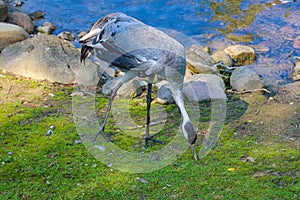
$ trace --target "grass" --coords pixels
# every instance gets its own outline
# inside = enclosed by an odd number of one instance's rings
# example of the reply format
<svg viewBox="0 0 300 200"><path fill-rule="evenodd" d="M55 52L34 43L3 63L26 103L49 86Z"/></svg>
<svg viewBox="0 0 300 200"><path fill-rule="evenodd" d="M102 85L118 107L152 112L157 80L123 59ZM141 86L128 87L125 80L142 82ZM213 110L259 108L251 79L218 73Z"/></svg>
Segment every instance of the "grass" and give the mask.
<svg viewBox="0 0 300 200"><path fill-rule="evenodd" d="M208 155L197 162L193 160L191 152L187 151L175 161L163 168L152 172L144 173L127 173L116 170L101 163L91 155L83 144L75 142L80 140L73 120L70 95L73 91L72 87L18 78L8 75L1 75L0 136L0 199L299 199L300 195L299 173L300 159L299 151L291 142L269 138L267 143L261 140L259 128L255 134L244 135L242 129L236 129L230 124L234 119L228 119L217 145ZM128 136L125 131L120 130L115 121L110 119L107 131L116 144L127 150L131 149L134 144L139 151L143 149L143 140ZM179 116L176 106L172 105L165 105L170 122L161 132L159 139L166 140L173 135L179 124L176 120ZM143 98L138 98L130 101L118 99L130 105L130 112L139 126L143 120L145 104ZM232 102L228 103L235 113L245 113L248 106L234 106ZM97 106L100 110L105 108L106 99L99 98ZM51 125L55 126L54 131L50 137L44 136ZM158 144L150 147L149 151L161 148ZM202 122L207 121L207 115L203 116ZM241 100L232 100L240 105Z"/></svg>

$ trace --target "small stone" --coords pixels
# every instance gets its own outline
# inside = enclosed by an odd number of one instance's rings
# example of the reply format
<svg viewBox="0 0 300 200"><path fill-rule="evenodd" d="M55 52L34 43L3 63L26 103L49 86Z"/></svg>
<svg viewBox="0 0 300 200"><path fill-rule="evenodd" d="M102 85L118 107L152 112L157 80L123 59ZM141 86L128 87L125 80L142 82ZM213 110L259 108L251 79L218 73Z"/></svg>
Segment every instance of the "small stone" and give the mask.
<svg viewBox="0 0 300 200"><path fill-rule="evenodd" d="M138 177L135 179L142 183L148 183L148 181L142 178Z"/></svg>
<svg viewBox="0 0 300 200"><path fill-rule="evenodd" d="M74 140L74 143L77 144L81 144L83 142L80 140Z"/></svg>
<svg viewBox="0 0 300 200"><path fill-rule="evenodd" d="M20 0L14 0L14 4L12 5L17 6L22 6L24 2L23 2Z"/></svg>
<svg viewBox="0 0 300 200"><path fill-rule="evenodd" d="M75 39L75 37L72 33L65 31L60 33L56 36L63 39L64 39L68 41L74 41Z"/></svg>
<svg viewBox="0 0 300 200"><path fill-rule="evenodd" d="M35 20L44 18L45 13L39 10L34 12L33 12L29 14L29 17L32 18L30 19L34 21Z"/></svg>
<svg viewBox="0 0 300 200"><path fill-rule="evenodd" d="M254 49L248 46L240 45L232 45L234 46L230 46L225 49L224 48L224 52L231 56L232 59L237 62L237 65L247 65L251 64L255 61L255 57L256 58Z"/></svg>
<svg viewBox="0 0 300 200"><path fill-rule="evenodd" d="M37 30L39 34L48 34L48 35L52 34L55 29L56 31L56 26L49 22L44 22L43 25L38 27Z"/></svg>

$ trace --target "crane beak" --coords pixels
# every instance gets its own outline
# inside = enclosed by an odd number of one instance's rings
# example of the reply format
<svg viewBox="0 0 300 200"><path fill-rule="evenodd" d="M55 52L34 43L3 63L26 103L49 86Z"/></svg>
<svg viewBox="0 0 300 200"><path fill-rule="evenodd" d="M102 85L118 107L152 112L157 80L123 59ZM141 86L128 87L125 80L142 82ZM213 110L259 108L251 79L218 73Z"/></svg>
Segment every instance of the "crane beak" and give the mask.
<svg viewBox="0 0 300 200"><path fill-rule="evenodd" d="M191 147L192 152L194 156L195 161L198 161L198 158L194 145L189 146Z"/></svg>

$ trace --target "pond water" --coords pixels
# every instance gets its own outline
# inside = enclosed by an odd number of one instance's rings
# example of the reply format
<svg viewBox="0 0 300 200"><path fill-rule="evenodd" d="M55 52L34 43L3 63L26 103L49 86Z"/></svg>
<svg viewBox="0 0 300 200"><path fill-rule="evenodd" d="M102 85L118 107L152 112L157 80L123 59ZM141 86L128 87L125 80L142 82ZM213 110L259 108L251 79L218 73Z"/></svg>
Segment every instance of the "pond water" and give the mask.
<svg viewBox="0 0 300 200"><path fill-rule="evenodd" d="M255 63L248 66L255 70L261 76L274 78L276 80L286 81L293 65L293 57L300 55L300 48L292 45L300 35L300 2L296 0L234 0L158 0L88 0L24 0L24 4L16 9L28 13L38 10L42 10L45 14L45 19L34 22L36 26L41 25L44 21L48 21L56 25L57 29L54 34L64 31L69 31L75 35L79 34L82 31L87 31L97 19L112 12L123 12L138 19L151 26L172 29L182 33L194 39L204 46L210 46L212 50L218 49L222 49L232 44L240 44L251 45L255 47L258 56Z"/></svg>

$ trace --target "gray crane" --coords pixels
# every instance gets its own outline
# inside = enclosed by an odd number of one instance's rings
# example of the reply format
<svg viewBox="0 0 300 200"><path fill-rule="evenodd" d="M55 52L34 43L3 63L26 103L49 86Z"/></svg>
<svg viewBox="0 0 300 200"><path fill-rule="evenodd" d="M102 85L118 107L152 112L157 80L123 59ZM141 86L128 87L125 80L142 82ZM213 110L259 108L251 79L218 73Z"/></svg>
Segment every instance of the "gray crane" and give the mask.
<svg viewBox="0 0 300 200"><path fill-rule="evenodd" d="M156 74L168 81L174 99L180 111L182 118L181 126L183 135L187 140L193 152L195 158L197 161L197 155L195 151L194 145L197 139L197 135L185 107L182 93L183 81L186 69L185 53L184 48L181 44L174 39L158 29L149 26L134 18L122 13L113 13L99 19L92 27L86 35L79 40L82 46L81 51L81 63L87 58L92 51L98 58L119 68L125 72L120 81L115 84L110 93L109 102L106 113L98 131L95 136L94 141L100 134L105 138L109 140L104 133L104 128L110 112L112 104L118 90L125 83L136 77L148 77L147 102L147 115L146 124L145 143L148 147L148 141L163 143L149 134L150 117L151 95L153 80Z"/></svg>

